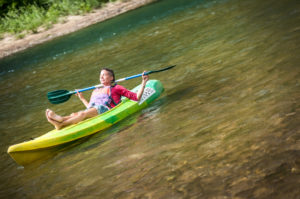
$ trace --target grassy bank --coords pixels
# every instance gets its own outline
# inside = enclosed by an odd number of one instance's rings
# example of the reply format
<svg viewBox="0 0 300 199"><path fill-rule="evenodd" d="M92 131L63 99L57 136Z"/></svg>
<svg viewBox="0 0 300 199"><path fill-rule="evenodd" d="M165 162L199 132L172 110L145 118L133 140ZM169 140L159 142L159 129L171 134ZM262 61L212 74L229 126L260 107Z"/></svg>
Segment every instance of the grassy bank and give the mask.
<svg viewBox="0 0 300 199"><path fill-rule="evenodd" d="M58 22L59 18L63 16L85 14L83 13L91 12L93 9L101 7L104 4L116 0L60 0L62 1L54 0L39 0L35 1L31 0L32 1L23 1L23 4L14 3L14 1L11 1L10 4L0 3L1 10L5 11L1 13L0 24L0 40L6 32L7 33L14 35L18 38L22 38L29 33L37 33L39 29L47 29L51 28L54 24Z"/></svg>

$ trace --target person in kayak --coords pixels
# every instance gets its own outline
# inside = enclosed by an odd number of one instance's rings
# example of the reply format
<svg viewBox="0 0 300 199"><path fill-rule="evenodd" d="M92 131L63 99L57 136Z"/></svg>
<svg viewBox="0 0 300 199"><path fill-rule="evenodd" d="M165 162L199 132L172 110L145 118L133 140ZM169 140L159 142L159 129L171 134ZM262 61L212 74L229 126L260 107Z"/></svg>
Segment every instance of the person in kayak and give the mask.
<svg viewBox="0 0 300 199"><path fill-rule="evenodd" d="M114 71L107 68L102 68L100 75L100 83L105 87L95 89L92 93L89 103L84 97L83 94L78 92L77 95L82 102L86 106L87 110L77 112L72 114L68 116L61 116L49 109L46 110L46 116L48 121L58 130L70 125L75 124L88 118L96 116L105 112L114 107L121 102L121 97L124 96L132 100L137 101L141 99L146 83L149 79L148 75L142 75L142 85L137 93L132 92L128 90L124 87L119 85L114 85L115 78Z"/></svg>

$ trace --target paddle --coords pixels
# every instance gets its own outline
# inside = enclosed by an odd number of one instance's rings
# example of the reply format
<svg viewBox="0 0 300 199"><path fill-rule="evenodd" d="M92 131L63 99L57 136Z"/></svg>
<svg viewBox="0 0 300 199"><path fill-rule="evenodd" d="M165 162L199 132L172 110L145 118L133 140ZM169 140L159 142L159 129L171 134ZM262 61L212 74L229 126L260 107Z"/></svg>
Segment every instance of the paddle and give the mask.
<svg viewBox="0 0 300 199"><path fill-rule="evenodd" d="M57 104L65 102L74 94L75 94L78 92L83 92L89 90L96 89L94 88L99 88L103 86L104 85L100 84L94 86L78 90L73 91L63 90L58 90L50 92L47 93L48 100L53 104ZM176 66L177 65L173 65L159 70L148 71L144 73L147 75L154 73L165 71L170 69ZM144 74L142 72L141 74L139 74L124 78L116 80L115 83L123 81L128 80L135 78L140 77Z"/></svg>

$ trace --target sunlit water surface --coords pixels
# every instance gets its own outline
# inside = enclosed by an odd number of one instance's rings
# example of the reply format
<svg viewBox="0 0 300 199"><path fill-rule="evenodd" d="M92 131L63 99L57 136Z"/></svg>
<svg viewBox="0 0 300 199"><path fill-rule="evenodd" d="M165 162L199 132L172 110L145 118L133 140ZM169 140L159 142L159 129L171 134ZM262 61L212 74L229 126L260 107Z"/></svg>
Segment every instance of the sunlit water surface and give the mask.
<svg viewBox="0 0 300 199"><path fill-rule="evenodd" d="M300 81L300 5L298 0L271 0L267 1L251 0L240 1L236 0L204 1L196 0L164 0L120 16L114 19L42 45L11 57L0 60L1 68L0 80L1 84L0 135L1 162L0 169L0 198L197 198L299 198L300 190L299 91ZM58 89L72 90L98 84L99 69L104 66L114 69L119 78L167 66L175 63L177 67L168 72L153 74L151 78L161 80L165 88L164 94L148 108L133 115L109 129L68 146L53 154L47 160L32 164L24 168L17 165L6 153L9 146L41 135L53 129L44 116L44 109L50 108L63 115L85 108L76 97L63 104L53 106L47 101L46 92ZM141 82L139 78L121 84L130 89Z"/></svg>

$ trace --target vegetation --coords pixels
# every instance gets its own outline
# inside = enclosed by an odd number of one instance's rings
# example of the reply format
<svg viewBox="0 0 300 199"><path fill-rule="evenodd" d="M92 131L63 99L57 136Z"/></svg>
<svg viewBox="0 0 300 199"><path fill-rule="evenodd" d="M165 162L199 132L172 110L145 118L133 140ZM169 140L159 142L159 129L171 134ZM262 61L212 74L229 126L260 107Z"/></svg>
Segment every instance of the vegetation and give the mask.
<svg viewBox="0 0 300 199"><path fill-rule="evenodd" d="M19 38L23 37L27 33L38 33L38 28L42 27L48 29L54 24L58 22L59 17L70 15L74 15L83 14L89 12L95 8L101 7L102 4L113 0L0 0L0 37L5 33L10 33L17 36Z"/></svg>

